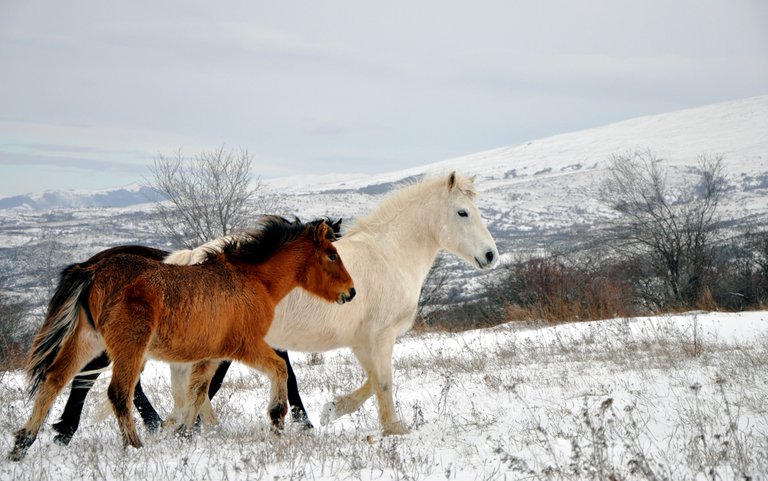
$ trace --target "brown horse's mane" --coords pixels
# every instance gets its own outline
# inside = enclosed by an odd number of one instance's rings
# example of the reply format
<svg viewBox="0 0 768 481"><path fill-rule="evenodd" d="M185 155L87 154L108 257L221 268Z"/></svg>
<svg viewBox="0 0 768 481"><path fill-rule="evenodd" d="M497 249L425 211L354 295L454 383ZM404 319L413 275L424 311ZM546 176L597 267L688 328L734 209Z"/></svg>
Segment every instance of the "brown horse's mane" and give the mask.
<svg viewBox="0 0 768 481"><path fill-rule="evenodd" d="M209 251L205 262L215 259L221 253L227 258L235 261L252 264L258 264L267 260L282 246L297 240L323 223L332 226L333 222L327 218L320 218L303 224L298 218L291 220L278 216L269 216L264 219L259 228L234 237L224 244L221 250L213 250ZM332 243L337 238L329 227L328 238Z"/></svg>

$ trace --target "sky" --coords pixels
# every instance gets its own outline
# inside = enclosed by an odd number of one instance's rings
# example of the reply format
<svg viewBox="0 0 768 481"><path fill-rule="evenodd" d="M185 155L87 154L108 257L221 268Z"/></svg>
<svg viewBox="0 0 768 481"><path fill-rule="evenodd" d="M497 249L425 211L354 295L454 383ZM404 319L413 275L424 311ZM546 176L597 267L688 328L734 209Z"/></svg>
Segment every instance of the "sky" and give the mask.
<svg viewBox="0 0 768 481"><path fill-rule="evenodd" d="M518 1L390 0L386 2L344 1L132 1L128 2L0 0L0 197L54 189L95 190L145 182L155 159L162 155L191 155L219 148L247 149L253 158L252 173L261 179L303 174L388 172L627 119L768 93L768 2L761 0L554 0Z"/></svg>

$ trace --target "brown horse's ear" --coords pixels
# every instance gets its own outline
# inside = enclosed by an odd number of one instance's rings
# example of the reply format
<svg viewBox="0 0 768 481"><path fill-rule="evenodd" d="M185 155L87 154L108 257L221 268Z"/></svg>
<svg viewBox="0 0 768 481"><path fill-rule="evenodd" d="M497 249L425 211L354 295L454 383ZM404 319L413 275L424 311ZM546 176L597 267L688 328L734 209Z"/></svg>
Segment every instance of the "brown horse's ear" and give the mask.
<svg viewBox="0 0 768 481"><path fill-rule="evenodd" d="M331 237L332 240L334 237L333 231L323 222L321 222L315 227L313 239L315 243L320 243L324 240L329 240L329 234Z"/></svg>
<svg viewBox="0 0 768 481"><path fill-rule="evenodd" d="M451 191L455 185L456 181L456 172L454 171L449 175L448 186L448 190Z"/></svg>

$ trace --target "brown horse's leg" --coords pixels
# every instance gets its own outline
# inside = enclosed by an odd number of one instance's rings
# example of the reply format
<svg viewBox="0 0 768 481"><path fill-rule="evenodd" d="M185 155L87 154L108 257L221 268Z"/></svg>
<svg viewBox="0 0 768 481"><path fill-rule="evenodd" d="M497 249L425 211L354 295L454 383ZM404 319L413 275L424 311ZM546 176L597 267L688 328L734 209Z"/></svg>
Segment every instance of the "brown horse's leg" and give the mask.
<svg viewBox="0 0 768 481"><path fill-rule="evenodd" d="M260 371L269 376L271 383L270 402L268 408L268 415L274 427L279 430L283 428L284 420L288 410L287 395L287 369L285 361L279 356L275 352L262 338L248 345L249 352L239 360L251 367Z"/></svg>
<svg viewBox="0 0 768 481"><path fill-rule="evenodd" d="M309 418L301 398L299 391L296 377L289 359L288 352L275 349L275 352L285 361L288 372L288 378L287 382L288 392L288 399L291 409L292 419L294 423L299 423L306 429L312 429L314 427ZM218 376L221 368L216 373Z"/></svg>
<svg viewBox="0 0 768 481"><path fill-rule="evenodd" d="M111 350L110 355L113 359L113 372L112 379L108 388L108 396L112 405L125 444L139 449L142 445L131 412L132 401L136 383L139 378L143 364L144 350L136 351L130 354L124 353L117 357L115 351Z"/></svg>
<svg viewBox="0 0 768 481"><path fill-rule="evenodd" d="M16 432L14 448L8 456L10 460L18 461L24 457L28 449L34 442L41 426L45 420L52 405L58 395L63 389L85 365L97 355L103 348L94 332L83 332L79 330L74 336L63 344L55 360L47 370L45 378L36 395L32 412L24 427Z"/></svg>
<svg viewBox="0 0 768 481"><path fill-rule="evenodd" d="M131 411L135 387L144 364L144 358L152 333L152 327L148 320L153 318L151 309L143 298L138 298L136 303L129 296L125 305L102 322L99 328L102 332L108 353L113 362L113 375L107 391L125 444L138 448L142 446Z"/></svg>

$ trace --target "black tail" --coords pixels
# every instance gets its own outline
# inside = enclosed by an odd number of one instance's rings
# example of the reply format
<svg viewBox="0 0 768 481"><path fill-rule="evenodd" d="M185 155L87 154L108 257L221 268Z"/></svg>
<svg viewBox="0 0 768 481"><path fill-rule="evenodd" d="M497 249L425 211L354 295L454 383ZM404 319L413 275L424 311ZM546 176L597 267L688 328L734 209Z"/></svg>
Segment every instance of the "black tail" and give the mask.
<svg viewBox="0 0 768 481"><path fill-rule="evenodd" d="M56 358L62 345L75 331L77 324L79 310L84 306L90 319L90 313L87 308L87 302L83 302L93 279L91 273L78 264L68 266L62 272L60 282L49 304L45 321L34 339L27 367L27 371L30 381L29 395L34 396L45 378L49 368Z"/></svg>

